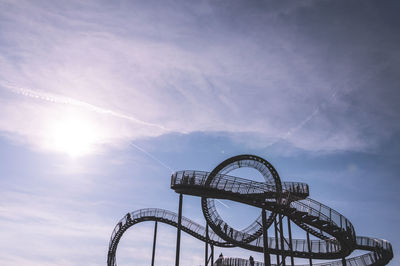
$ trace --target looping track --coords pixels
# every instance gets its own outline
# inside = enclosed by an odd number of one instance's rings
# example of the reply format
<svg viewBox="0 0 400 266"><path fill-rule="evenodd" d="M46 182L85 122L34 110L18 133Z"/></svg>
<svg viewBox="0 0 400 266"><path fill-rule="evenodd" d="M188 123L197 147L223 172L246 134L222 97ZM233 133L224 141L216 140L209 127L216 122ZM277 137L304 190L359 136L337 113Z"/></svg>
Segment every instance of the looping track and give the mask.
<svg viewBox="0 0 400 266"><path fill-rule="evenodd" d="M319 240L312 240L310 244L304 239L293 239L291 244L278 238L268 237L268 253L302 258L323 259L334 260L315 265L342 265L342 259L357 249L370 251L363 255L346 259L347 265L386 265L393 257L392 246L387 240L357 236L351 222L341 214L325 205L309 198L309 189L307 184L287 182L282 183L276 170L265 160L259 157L251 155L239 155L226 160L216 167L211 173L200 171L180 171L173 174L171 178L171 188L178 193L202 197L202 209L206 220L211 229L206 237L206 228L182 216L182 230L200 240L219 247L239 247L258 252L264 252L261 220L261 216L244 230L237 230L222 220L215 207L213 199L228 199L268 210L267 227L272 224L277 214L286 216L292 221L307 232L319 238ZM116 251L119 241L126 230L137 223L148 221L156 221L178 227L178 214L163 209L143 209L129 213L120 220L112 233L109 245L107 266L116 266ZM230 171L242 167L248 167L256 169L263 175L266 182L258 182L227 175ZM232 264L222 265L245 265L240 263L243 259L229 258ZM255 265L264 265L260 263Z"/></svg>

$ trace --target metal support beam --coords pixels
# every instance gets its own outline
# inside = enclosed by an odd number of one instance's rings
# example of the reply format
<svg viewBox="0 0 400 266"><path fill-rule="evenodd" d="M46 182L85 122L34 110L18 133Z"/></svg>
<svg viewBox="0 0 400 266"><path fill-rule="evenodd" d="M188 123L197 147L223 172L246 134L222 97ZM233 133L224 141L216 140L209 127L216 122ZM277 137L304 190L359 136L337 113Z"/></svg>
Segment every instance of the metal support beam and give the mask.
<svg viewBox="0 0 400 266"><path fill-rule="evenodd" d="M289 241L290 249L292 252L290 258L291 256L291 266L294 266L293 248L292 234L291 229L291 222L288 216L287 219L288 227Z"/></svg>
<svg viewBox="0 0 400 266"><path fill-rule="evenodd" d="M311 252L311 243L310 239L309 232L307 232L307 240L308 250L310 254ZM312 266L312 259L310 256L309 261L309 265Z"/></svg>
<svg viewBox="0 0 400 266"><path fill-rule="evenodd" d="M277 265L280 265L279 248L279 244L278 241L279 240L278 233L278 229L277 220L275 216L274 226L275 232L275 246L277 251L276 255Z"/></svg>
<svg viewBox="0 0 400 266"><path fill-rule="evenodd" d="M156 243L157 231L157 221L155 221L154 233L153 244L152 259L151 266L154 266L155 256Z"/></svg>
<svg viewBox="0 0 400 266"><path fill-rule="evenodd" d="M214 247L215 246L211 245L211 265L214 265Z"/></svg>
<svg viewBox="0 0 400 266"><path fill-rule="evenodd" d="M182 206L183 196L184 195L180 194L179 199L179 203L178 220L177 234L176 251L176 258L175 265L178 266L179 266L180 248L180 244L182 221Z"/></svg>
<svg viewBox="0 0 400 266"><path fill-rule="evenodd" d="M209 229L208 224L207 222L206 229L206 234L205 249L205 266L208 266L208 258L209 260L208 253L208 244L209 238L208 231Z"/></svg>
<svg viewBox="0 0 400 266"><path fill-rule="evenodd" d="M279 214L279 226L280 236L281 250L284 250L284 240L285 242L283 231L283 219L281 214ZM282 253L282 265L285 266L286 266L286 259L284 255Z"/></svg>
<svg viewBox="0 0 400 266"><path fill-rule="evenodd" d="M346 258L344 257L342 257L342 265L345 266L347 265Z"/></svg>
<svg viewBox="0 0 400 266"><path fill-rule="evenodd" d="M263 245L264 261L264 265L267 266L271 266L270 255L268 252L268 231L266 219L266 211L263 207L262 212L262 217L263 235Z"/></svg>

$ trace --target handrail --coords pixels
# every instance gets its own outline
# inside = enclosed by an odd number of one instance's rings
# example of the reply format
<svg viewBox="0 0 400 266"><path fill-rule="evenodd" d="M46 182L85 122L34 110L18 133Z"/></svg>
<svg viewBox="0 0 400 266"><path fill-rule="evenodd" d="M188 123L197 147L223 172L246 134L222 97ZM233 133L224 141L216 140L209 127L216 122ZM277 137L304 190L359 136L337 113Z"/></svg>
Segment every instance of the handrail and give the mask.
<svg viewBox="0 0 400 266"><path fill-rule="evenodd" d="M392 245L388 241L381 239L372 238L361 236L357 236L356 239L357 245L359 249L369 249L372 251L362 255L346 259L346 265L374 265L379 263L379 265L383 265L389 262L393 256ZM228 266L232 265L239 266L249 266L251 265L249 260L240 258L223 258L222 261L220 260L213 264L215 266ZM343 264L342 260L338 260L334 261L318 263L314 263L313 266L342 266ZM264 263L260 262L254 261L254 266L264 266ZM300 264L299 266L309 266L309 264ZM382 253L387 253L386 256L382 256ZM276 266L276 264L271 264L271 266Z"/></svg>
<svg viewBox="0 0 400 266"><path fill-rule="evenodd" d="M225 189L230 188L229 190L237 193L248 194L261 194L271 192L276 192L276 188L275 185L262 182L255 181L233 176L221 174L217 174L212 183L211 182L211 187L217 188L221 188ZM182 171L178 171L173 173L171 177L171 187L182 185L187 185L203 187L206 186L206 182L210 172L193 170L186 170ZM298 182L282 182L282 189L283 193L288 192L302 194L306 196L309 194L309 188L307 184Z"/></svg>
<svg viewBox="0 0 400 266"><path fill-rule="evenodd" d="M138 210L127 214L119 221L113 231L110 241L109 255L114 253L120 239L124 231L135 224L140 222L149 221L147 218L151 218L151 220L163 222L172 225L176 227L178 222L178 216L176 213L166 210L154 208L147 208ZM368 264L360 264L361 261L374 263L382 259L382 251L389 253L389 258L392 253L392 248L389 242L384 240L365 237L357 237L357 242L358 248L363 249L374 250L374 251L358 257L348 259L349 263L359 263L353 265L370 265ZM203 241L206 241L206 228L185 217L182 217L182 230ZM338 243L333 239L329 241L311 240L311 251L315 252L318 246L321 253L329 251L331 252L339 250ZM234 247L222 239L214 232L209 229L209 241L214 245L224 247ZM307 246L307 242L303 239L293 239L294 252L310 252ZM280 239L268 238L268 247L275 247L276 243L280 248ZM340 261L326 262L314 265L328 265L332 266L341 265L341 259ZM247 261L243 259L236 259L234 264L221 264L224 265L247 265L239 263ZM109 257L109 265L116 266L115 258ZM262 248L262 242L258 239L253 242L259 244L258 246ZM322 244L323 242L327 243L326 248ZM226 260L232 262L233 258ZM283 249L289 249L286 245ZM255 265L263 265L263 262ZM376 250L380 251L379 255Z"/></svg>

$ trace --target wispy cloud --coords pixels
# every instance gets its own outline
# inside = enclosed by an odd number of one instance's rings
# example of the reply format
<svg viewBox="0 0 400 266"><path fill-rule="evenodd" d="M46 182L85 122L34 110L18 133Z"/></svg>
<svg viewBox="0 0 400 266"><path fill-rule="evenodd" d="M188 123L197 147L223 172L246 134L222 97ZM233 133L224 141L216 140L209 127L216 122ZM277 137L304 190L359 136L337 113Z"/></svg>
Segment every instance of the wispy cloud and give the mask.
<svg viewBox="0 0 400 266"><path fill-rule="evenodd" d="M101 252L103 243L107 243L107 237L109 234L109 226L103 218L94 213L93 202L65 198L61 196L50 195L46 196L23 192L2 191L2 195L0 222L1 226L2 240L0 243L2 250L0 257L0 261L5 265L78 265L78 257L87 256L87 251L95 252ZM103 254L99 253L97 261L88 261L89 264L93 265L100 262ZM84 248L78 246L79 243L92 243ZM85 213L81 207L92 210L92 213Z"/></svg>
<svg viewBox="0 0 400 266"><path fill-rule="evenodd" d="M114 116L117 118L121 118L145 126L155 127L161 129L166 132L169 130L160 125L155 124L138 119L132 116L126 115L109 109L105 109L91 104L86 102L81 101L60 95L56 95L48 93L36 91L30 89L24 88L19 88L15 86L4 84L0 84L5 88L10 89L12 92L23 96L41 100L53 103L69 105L78 107L102 114Z"/></svg>
<svg viewBox="0 0 400 266"><path fill-rule="evenodd" d="M259 141L257 145L266 146L283 140L299 148L309 150L363 150L375 145L399 127L387 120L386 115L396 116L397 110L388 94L396 84L389 71L396 58L390 57L391 49L378 46L381 40L389 40L392 35L385 32L364 31L362 49L356 47L360 40L353 36L364 23L369 23L370 13L354 18L340 12L340 5L330 8L319 4L303 3L261 4L257 6L243 2L231 3L226 8L217 3L204 2L188 6L182 3L170 3L160 10L149 4L135 2L107 7L101 3L90 2L82 3L72 1L67 4L49 6L22 1L18 4L6 3L1 14L3 33L0 61L0 84L3 89L10 90L26 99L1 94L3 104L0 131L23 136L30 143L36 144L47 136L42 125L51 123L47 118L51 112L65 113L74 108L96 113L94 119L99 121L97 131L106 133L99 142L120 143L143 137L157 136L169 132L221 131L233 134L253 134ZM340 17L342 22L336 25L327 22L325 17ZM306 12L312 13L323 27L307 20ZM31 107L38 106L36 115L42 118L31 118ZM321 35L326 32L340 32L334 37ZM286 17L298 17L303 23L296 23ZM375 84L381 84L383 93L378 92ZM240 138L251 145L252 139ZM39 120L33 128L31 120ZM391 43L398 43L399 39L391 39ZM383 56L372 57L375 52ZM18 115L11 106L19 109ZM353 27L345 27L347 22Z"/></svg>

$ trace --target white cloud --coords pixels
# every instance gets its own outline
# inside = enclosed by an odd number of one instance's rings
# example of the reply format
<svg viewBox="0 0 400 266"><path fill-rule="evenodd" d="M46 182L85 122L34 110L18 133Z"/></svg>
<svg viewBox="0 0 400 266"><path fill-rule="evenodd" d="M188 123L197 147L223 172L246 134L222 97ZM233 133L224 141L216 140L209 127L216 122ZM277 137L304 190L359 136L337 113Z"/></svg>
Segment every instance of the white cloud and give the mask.
<svg viewBox="0 0 400 266"><path fill-rule="evenodd" d="M365 77L374 77L387 66L378 65L378 71L374 67L355 79L351 74L359 75L357 61L348 62L347 50L336 52L338 64L347 63L345 67L329 69L331 63L321 62L318 56L325 56L324 43L317 43L311 38L306 41L297 38L296 25L273 12L262 13L251 7L247 11L255 16L240 13L240 4L224 10L210 3L191 6L172 4L163 7L136 3L107 6L89 2L83 4L78 2L46 6L23 1L18 4L6 3L10 12L3 10L0 14L3 34L0 61L1 116L0 130L40 149L52 149L45 145L49 138L48 125L67 118L71 112L86 118L98 134L93 141L97 144L120 144L133 139L158 136L167 132L221 131L235 134L242 133L251 134L262 140L256 145L267 146L281 139L305 150L362 150L375 145L385 136L373 127L394 128L379 117L372 120L362 115L365 110L353 109L353 99L366 84ZM313 8L310 4L275 6L282 16L301 15L302 10ZM238 11L237 19L243 19L242 25L232 17ZM369 106L360 106L368 111Z"/></svg>

